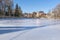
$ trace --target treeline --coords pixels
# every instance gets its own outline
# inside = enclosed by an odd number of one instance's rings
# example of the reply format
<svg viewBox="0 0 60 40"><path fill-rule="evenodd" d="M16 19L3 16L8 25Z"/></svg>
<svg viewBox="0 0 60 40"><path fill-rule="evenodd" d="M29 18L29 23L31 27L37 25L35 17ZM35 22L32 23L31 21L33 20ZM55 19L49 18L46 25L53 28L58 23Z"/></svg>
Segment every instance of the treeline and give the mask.
<svg viewBox="0 0 60 40"><path fill-rule="evenodd" d="M59 4L54 8L47 13L44 13L44 11L35 12L31 13L23 13L20 6L17 4L16 4L14 9L14 4L13 0L0 0L0 17L19 17L32 18L43 18L41 17L46 18L52 18L56 19L59 18L60 20L60 4Z"/></svg>

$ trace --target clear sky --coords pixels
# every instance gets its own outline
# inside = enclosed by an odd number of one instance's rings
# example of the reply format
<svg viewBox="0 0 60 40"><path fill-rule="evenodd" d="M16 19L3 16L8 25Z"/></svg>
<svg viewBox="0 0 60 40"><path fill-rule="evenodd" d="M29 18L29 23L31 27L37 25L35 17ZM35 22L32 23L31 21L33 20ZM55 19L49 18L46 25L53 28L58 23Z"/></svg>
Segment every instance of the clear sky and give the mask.
<svg viewBox="0 0 60 40"><path fill-rule="evenodd" d="M29 12L27 13L35 11L37 12L38 11L43 11L47 13L47 12L53 8L58 4L60 3L60 0L14 0L14 6L17 2L21 8L23 12Z"/></svg>

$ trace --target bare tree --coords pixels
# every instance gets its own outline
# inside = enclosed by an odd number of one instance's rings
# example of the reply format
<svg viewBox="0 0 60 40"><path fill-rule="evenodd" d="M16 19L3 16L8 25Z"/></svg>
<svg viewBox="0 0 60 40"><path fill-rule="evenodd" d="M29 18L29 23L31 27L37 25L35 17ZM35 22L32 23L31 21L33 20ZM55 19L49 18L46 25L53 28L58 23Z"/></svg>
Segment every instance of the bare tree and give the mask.
<svg viewBox="0 0 60 40"><path fill-rule="evenodd" d="M58 4L55 8L50 11L49 14L51 18L56 18L54 19L59 18L60 18L60 4Z"/></svg>
<svg viewBox="0 0 60 40"><path fill-rule="evenodd" d="M56 18L60 18L60 4L59 4L54 8L55 9L51 12L54 13L54 17Z"/></svg>
<svg viewBox="0 0 60 40"><path fill-rule="evenodd" d="M35 18L36 18L37 13L35 12L34 11L32 17Z"/></svg>
<svg viewBox="0 0 60 40"><path fill-rule="evenodd" d="M5 12L8 11L9 6L12 11L13 1L14 0L0 0L0 10L4 12L4 16L5 14ZM10 12L9 15L11 14Z"/></svg>
<svg viewBox="0 0 60 40"><path fill-rule="evenodd" d="M5 0L5 9L6 7L5 11L7 8L7 10L9 14L10 17L12 14L12 12L13 0Z"/></svg>

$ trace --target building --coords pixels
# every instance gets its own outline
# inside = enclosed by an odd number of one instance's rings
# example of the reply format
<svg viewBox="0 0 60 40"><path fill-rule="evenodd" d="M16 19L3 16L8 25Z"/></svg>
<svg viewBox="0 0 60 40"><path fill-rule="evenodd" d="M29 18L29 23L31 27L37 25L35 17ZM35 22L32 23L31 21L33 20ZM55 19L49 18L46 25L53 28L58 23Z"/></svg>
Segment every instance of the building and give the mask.
<svg viewBox="0 0 60 40"><path fill-rule="evenodd" d="M37 12L36 16L37 18L46 17L46 14L42 11L38 11L40 12Z"/></svg>
<svg viewBox="0 0 60 40"><path fill-rule="evenodd" d="M32 18L32 14L30 13L24 13L23 16L24 14L24 18Z"/></svg>
<svg viewBox="0 0 60 40"><path fill-rule="evenodd" d="M46 14L42 11L37 12L27 13L22 14L24 15L24 18L43 18L41 17L46 18Z"/></svg>

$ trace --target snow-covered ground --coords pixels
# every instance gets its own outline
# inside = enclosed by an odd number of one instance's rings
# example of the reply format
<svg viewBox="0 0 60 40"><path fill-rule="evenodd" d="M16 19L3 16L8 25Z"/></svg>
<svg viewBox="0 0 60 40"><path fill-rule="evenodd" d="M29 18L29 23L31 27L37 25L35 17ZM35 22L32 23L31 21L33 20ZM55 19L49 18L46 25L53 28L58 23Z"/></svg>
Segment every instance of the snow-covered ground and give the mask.
<svg viewBox="0 0 60 40"><path fill-rule="evenodd" d="M23 19L19 20L0 20L0 40L60 40L60 20L48 19ZM6 28L5 29L5 27L6 27ZM9 31L9 32L8 33L8 31ZM2 33L1 34L1 32L2 32Z"/></svg>
<svg viewBox="0 0 60 40"><path fill-rule="evenodd" d="M22 34L18 34L18 36L14 36L16 37L11 39L14 40L60 40L60 25L50 25L52 26L47 26L42 28L38 28L30 30L27 32ZM18 31L18 33L19 33L19 32Z"/></svg>

